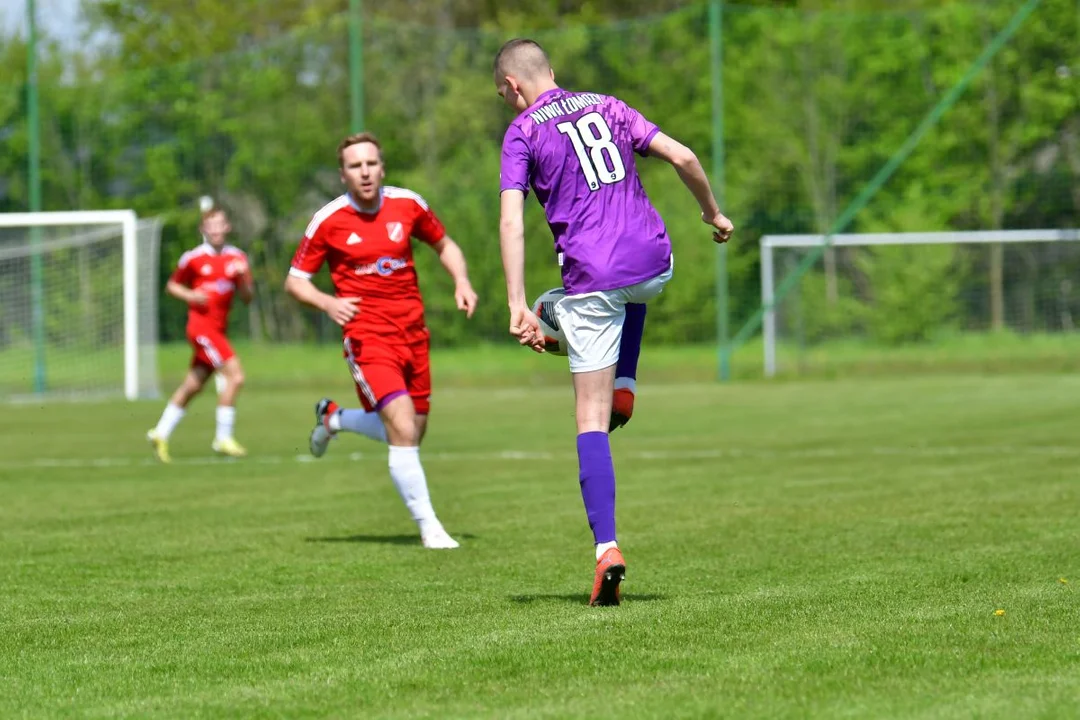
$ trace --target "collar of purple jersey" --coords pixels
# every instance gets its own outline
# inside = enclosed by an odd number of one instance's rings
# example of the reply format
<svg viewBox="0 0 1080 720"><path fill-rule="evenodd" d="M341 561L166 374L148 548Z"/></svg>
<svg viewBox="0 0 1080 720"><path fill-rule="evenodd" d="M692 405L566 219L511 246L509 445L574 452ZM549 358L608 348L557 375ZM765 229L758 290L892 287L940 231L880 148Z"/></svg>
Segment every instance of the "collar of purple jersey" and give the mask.
<svg viewBox="0 0 1080 720"><path fill-rule="evenodd" d="M546 103L547 103L554 94L565 92L565 90L559 87L555 87L543 93L537 97L536 101L527 108L524 112L526 113L533 109Z"/></svg>

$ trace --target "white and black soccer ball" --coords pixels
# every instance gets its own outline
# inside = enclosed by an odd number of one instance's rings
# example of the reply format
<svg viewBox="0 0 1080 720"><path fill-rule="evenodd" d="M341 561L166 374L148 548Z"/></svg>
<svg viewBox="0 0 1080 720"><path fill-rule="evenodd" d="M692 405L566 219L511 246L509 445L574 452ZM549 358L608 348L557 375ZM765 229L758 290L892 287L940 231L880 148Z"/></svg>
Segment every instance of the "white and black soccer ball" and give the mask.
<svg viewBox="0 0 1080 720"><path fill-rule="evenodd" d="M566 294L562 287L556 287L541 294L532 305L532 310L539 320L541 330L544 334L545 351L550 354L560 356L567 356L566 338L559 324L554 307Z"/></svg>

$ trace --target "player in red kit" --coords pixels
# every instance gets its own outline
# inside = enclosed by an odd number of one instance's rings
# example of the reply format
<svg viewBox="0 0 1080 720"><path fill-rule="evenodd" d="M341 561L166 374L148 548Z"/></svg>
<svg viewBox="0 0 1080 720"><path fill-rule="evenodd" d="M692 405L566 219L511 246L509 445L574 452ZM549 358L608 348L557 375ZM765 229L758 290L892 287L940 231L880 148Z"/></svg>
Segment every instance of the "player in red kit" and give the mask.
<svg viewBox="0 0 1080 720"><path fill-rule="evenodd" d="M424 547L449 550L459 545L444 529L433 510L418 449L427 427L431 388L428 332L413 259L411 238L431 247L455 282L456 306L471 317L478 299L469 281L464 255L422 198L414 192L381 184L385 174L380 143L370 132L347 136L338 147L339 168L346 193L324 206L314 215L297 250L284 287L296 299L324 312L343 329L344 355L363 409L344 409L325 397L316 406L316 425L309 438L312 455L322 457L330 441L341 431L358 433L389 445L390 476L418 527ZM335 295L319 291L310 279L325 264L329 264Z"/></svg>
<svg viewBox="0 0 1080 720"><path fill-rule="evenodd" d="M168 438L185 413L185 408L215 372L224 377L226 385L218 395L215 437L211 446L215 452L234 457L244 456L246 452L233 437L235 418L235 399L244 381L243 369L226 336L228 316L235 294L248 304L252 298L252 282L246 253L225 242L231 229L226 213L221 208L213 208L203 213L201 226L204 242L182 256L166 287L166 292L188 304L187 338L194 351L189 372L171 397L156 427L146 434L159 460L169 463Z"/></svg>

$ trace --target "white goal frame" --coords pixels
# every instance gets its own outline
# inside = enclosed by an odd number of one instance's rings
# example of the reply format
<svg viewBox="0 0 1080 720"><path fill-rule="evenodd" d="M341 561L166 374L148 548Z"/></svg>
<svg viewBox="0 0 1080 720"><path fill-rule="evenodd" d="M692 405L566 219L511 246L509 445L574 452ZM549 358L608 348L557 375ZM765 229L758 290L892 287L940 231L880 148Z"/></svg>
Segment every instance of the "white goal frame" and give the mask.
<svg viewBox="0 0 1080 720"><path fill-rule="evenodd" d="M777 373L776 351L776 294L773 248L806 248L892 245L971 244L1080 241L1080 229L1036 229L1030 230L969 231L847 234L831 235L763 235L760 241L761 292L763 312L762 325L764 352L764 375L770 378Z"/></svg>
<svg viewBox="0 0 1080 720"><path fill-rule="evenodd" d="M122 233L123 332L124 342L124 394L127 400L136 400L139 396L138 298L137 217L135 211L128 210L82 211L57 211L10 213L0 213L0 227L15 227L22 228L68 226L120 225Z"/></svg>

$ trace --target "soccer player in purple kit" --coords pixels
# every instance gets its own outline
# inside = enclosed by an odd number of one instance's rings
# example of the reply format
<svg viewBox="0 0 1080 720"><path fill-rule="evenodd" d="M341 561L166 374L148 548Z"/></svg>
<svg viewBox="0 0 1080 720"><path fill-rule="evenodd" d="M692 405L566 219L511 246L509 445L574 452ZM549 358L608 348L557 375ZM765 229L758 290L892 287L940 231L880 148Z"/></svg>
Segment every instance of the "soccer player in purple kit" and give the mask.
<svg viewBox="0 0 1080 720"><path fill-rule="evenodd" d="M557 86L546 52L533 40L517 39L507 42L496 55L493 72L497 91L508 105L520 113L506 131L502 147L500 241L510 312L510 332L521 344L543 353L544 339L537 319L528 306L524 284L524 199L531 186L544 210L554 239L566 296L555 305L555 314L566 336L576 401L577 446L582 497L595 542L596 566L590 605L618 605L626 564L615 539L615 478L608 433L629 420L647 301L659 294L674 272L671 245L664 223L646 195L636 169L633 153L657 157L671 164L700 205L703 222L713 227L713 241L726 243L734 227L720 211L698 157L617 98L589 92L570 92Z"/></svg>

